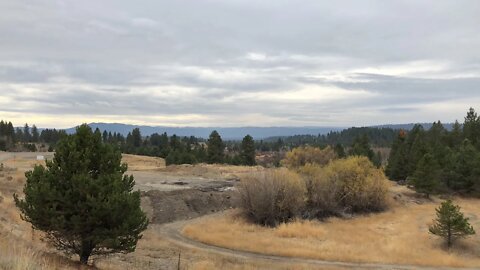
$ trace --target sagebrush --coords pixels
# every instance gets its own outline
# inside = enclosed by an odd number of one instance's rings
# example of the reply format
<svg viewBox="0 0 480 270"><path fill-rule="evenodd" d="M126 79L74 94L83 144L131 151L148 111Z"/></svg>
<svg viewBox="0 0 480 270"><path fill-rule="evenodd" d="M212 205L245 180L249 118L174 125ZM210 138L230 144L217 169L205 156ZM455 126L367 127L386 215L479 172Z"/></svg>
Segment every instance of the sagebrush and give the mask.
<svg viewBox="0 0 480 270"><path fill-rule="evenodd" d="M375 167L367 157L351 157L344 159L334 160L323 168L315 165L307 165L300 169L306 182L307 194L307 204L309 212L317 216L321 216L345 213L378 211L387 208L387 203L388 181L383 172Z"/></svg>
<svg viewBox="0 0 480 270"><path fill-rule="evenodd" d="M296 173L283 168L281 169L274 169L252 174L242 179L239 189L241 205L248 217L257 223L265 225L272 226L288 221L299 215L303 209L305 201L304 197L305 191L305 184L301 177Z"/></svg>

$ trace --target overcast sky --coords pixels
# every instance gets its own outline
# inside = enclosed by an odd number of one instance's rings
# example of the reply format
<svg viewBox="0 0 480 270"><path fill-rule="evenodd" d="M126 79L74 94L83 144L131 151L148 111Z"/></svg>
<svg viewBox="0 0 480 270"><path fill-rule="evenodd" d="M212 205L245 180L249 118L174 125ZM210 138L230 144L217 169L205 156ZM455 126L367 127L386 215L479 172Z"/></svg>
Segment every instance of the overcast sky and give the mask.
<svg viewBox="0 0 480 270"><path fill-rule="evenodd" d="M353 1L211 0L170 1L150 0L57 1L53 0L0 0L0 118L11 120L17 125L27 122L43 127L71 127L83 122L119 122L137 124L183 126L357 126L379 124L462 120L470 106L480 108L480 1L383 1Z"/></svg>

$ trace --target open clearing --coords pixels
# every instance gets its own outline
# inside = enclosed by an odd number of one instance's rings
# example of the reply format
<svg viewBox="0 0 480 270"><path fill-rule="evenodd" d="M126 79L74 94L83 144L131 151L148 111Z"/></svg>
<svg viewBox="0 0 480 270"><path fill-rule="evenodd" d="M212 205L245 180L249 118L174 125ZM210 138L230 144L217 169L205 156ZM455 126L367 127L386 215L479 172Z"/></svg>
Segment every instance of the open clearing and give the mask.
<svg viewBox="0 0 480 270"><path fill-rule="evenodd" d="M251 225L241 218L236 210L222 211L235 207L234 187L242 175L262 168L208 165L202 164L193 166L183 165L165 167L163 159L125 155L123 160L129 163L129 173L136 175L137 187L142 190L142 206L151 218L151 224L138 244L136 252L125 255L117 255L95 260L95 265L100 269L177 269L178 257L180 252L181 269L399 269L437 269L419 267L410 265L465 267L478 267L480 263L480 239L478 235L458 243L450 254L441 248L441 240L428 234L426 230L434 215L434 209L440 201L430 202L415 197L413 192L401 186L393 186L391 196L396 198L393 208L387 212L348 219L330 219L325 222L297 222L274 229ZM27 266L44 265L44 269L78 269L77 265L56 252L47 244L41 241L42 233L32 230L29 224L21 220L12 198L13 192L20 193L25 180L24 172L43 162L35 160L38 154L50 159L53 153L10 153L0 152L0 162L6 166L0 175L0 269L7 269L16 260ZM457 200L476 229L480 230L479 212L480 200Z"/></svg>
<svg viewBox="0 0 480 270"><path fill-rule="evenodd" d="M444 248L440 238L428 234L428 226L434 217L435 209L439 203L438 199L433 202L404 199L401 203L397 203L388 211L383 213L360 216L350 219L331 218L324 222L314 221L299 221L288 224L283 224L276 228L266 228L249 223L236 211L232 211L220 216L205 217L185 226L183 230L184 235L191 238L211 245L263 254L314 259L333 261L431 266L474 267L480 267L480 238L478 234L465 240L458 241L449 253ZM480 207L480 199L457 199L456 203L460 204L464 212L475 228L480 228L480 220L478 216ZM408 196L408 190L405 190L404 197Z"/></svg>

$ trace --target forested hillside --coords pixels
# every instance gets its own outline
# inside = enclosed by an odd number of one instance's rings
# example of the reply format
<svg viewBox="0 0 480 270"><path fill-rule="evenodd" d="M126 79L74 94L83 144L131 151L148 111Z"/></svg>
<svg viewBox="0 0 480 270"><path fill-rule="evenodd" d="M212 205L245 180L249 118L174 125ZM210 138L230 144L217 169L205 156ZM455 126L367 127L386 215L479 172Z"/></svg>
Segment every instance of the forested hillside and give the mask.
<svg viewBox="0 0 480 270"><path fill-rule="evenodd" d="M394 141L386 172L389 177L394 180L407 180L419 190L427 194L435 192L441 192L450 191L464 193L480 193L480 119L474 109L470 108L464 120L463 125L456 121L450 132L439 122L434 123L430 129L426 130L420 125L416 125L410 132L400 131Z"/></svg>

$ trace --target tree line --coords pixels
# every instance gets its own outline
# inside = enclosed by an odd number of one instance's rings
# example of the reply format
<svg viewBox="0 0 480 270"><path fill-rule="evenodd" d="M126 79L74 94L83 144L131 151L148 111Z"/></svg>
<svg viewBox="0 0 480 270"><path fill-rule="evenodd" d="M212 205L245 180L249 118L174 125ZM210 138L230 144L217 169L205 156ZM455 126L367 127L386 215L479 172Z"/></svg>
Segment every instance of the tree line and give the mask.
<svg viewBox="0 0 480 270"><path fill-rule="evenodd" d="M410 132L400 131L394 141L386 170L386 174L393 180L406 180L419 191L428 195L435 192L456 192L464 194L480 194L480 119L474 109L470 108L462 125L457 120L449 132L440 121L434 123L429 130L425 130L421 125L416 125Z"/></svg>
<svg viewBox="0 0 480 270"><path fill-rule="evenodd" d="M53 150L54 145L63 137L66 135L65 130L49 129L44 129L40 131L35 125L29 126L28 122L22 128L18 127L14 128L13 123L2 120L0 122L0 150L5 151L19 150L23 150L36 151L37 149L35 143L49 144L51 146L50 150Z"/></svg>
<svg viewBox="0 0 480 270"><path fill-rule="evenodd" d="M94 132L99 133L103 142L117 146L124 153L160 157L165 159L167 164L223 163L235 165L256 165L255 156L256 152L272 151L281 153L303 145L310 145L323 148L329 145L333 146L338 156L357 155L367 156L375 165L380 166L382 158L379 152L374 153L370 146L382 145L390 137L391 129L384 128L380 129L374 128L353 128L340 132L332 132L326 135L313 136L309 135L301 135L289 137L256 141L249 135L245 136L242 141L224 141L217 131L213 131L208 139L198 138L193 136L187 137L181 137L174 134L170 136L166 133L159 134L155 133L148 136L143 136L138 128L134 129L125 136L121 133L101 131L97 128ZM14 128L13 123L1 120L0 125L0 150L9 151L37 151L37 144L46 144L49 151L53 151L58 141L67 134L64 130L50 129L39 130L34 124L30 127L27 123L22 127ZM279 160L284 156L280 155Z"/></svg>
<svg viewBox="0 0 480 270"><path fill-rule="evenodd" d="M101 132L103 142L117 145L124 153L160 157L165 159L167 165L176 164L217 163L224 163L236 165L247 165L251 166L256 165L254 140L250 135L246 135L239 144L239 147L228 147L217 131L212 131L208 139L206 140L192 136L188 137L181 137L174 134L170 136L166 133L161 134L155 133L149 136L142 136L140 129L135 128L125 136L118 133L113 133L105 131ZM94 133L100 133L99 128Z"/></svg>
<svg viewBox="0 0 480 270"><path fill-rule="evenodd" d="M398 130L388 128L366 127L353 127L340 131L332 131L327 134L311 135L298 135L283 137L272 137L256 142L255 146L257 151L267 152L268 151L279 151L283 149L290 149L304 145L308 145L320 147L324 147L328 145L333 145L340 144L345 146L354 144L358 138L367 137L370 144L376 147L390 147L397 134Z"/></svg>

